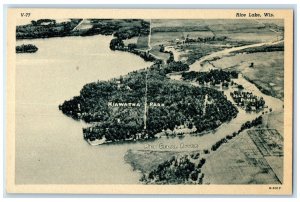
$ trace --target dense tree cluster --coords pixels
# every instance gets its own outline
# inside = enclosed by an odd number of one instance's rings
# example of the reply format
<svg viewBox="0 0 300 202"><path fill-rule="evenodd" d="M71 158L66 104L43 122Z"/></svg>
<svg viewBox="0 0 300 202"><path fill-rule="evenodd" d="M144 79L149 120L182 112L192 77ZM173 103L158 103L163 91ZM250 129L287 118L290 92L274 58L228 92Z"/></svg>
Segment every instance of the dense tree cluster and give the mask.
<svg viewBox="0 0 300 202"><path fill-rule="evenodd" d="M180 61L175 61L168 63L165 68L166 73L177 72L185 71L189 70L189 65L186 64Z"/></svg>
<svg viewBox="0 0 300 202"><path fill-rule="evenodd" d="M52 24L56 24L56 20L48 19L40 19L38 20L32 20L31 23L33 25L44 25L42 24L47 25Z"/></svg>
<svg viewBox="0 0 300 202"><path fill-rule="evenodd" d="M133 37L142 36L147 36L149 33L150 23L146 21L139 19L93 19L91 20L92 28L89 29L85 31L79 31L78 34L82 36L86 36L99 34L104 35L112 35L112 34L117 38L122 40L125 39L129 39Z"/></svg>
<svg viewBox="0 0 300 202"><path fill-rule="evenodd" d="M195 80L199 82L199 84L209 83L212 85L222 84L226 83L228 84L231 80L233 78L238 78L238 73L235 71L225 71L221 69L213 69L207 72L197 72L193 71L189 72L184 72L182 75L183 79L186 80Z"/></svg>
<svg viewBox="0 0 300 202"><path fill-rule="evenodd" d="M108 81L101 81L92 83L85 85L79 95L68 101L66 101L59 107L63 113L76 119L81 119L89 123L94 123L91 128L84 129L84 134L86 139L100 139L105 137L107 141L115 141L129 139L140 139L151 138L158 133L168 129L173 130L177 126L186 125L190 125L197 128L197 132L213 129L219 126L222 122L230 120L237 115L237 110L226 98L221 92L210 88L199 87L183 84L167 79L165 70L159 68L159 65L153 65L150 69L136 72L132 72L121 78ZM158 106L154 107L148 106L147 117L147 131L143 131L143 122L145 94L146 72L148 75L147 85L148 83L147 103L159 103L164 106ZM109 107L107 102L122 103L139 103L139 106L131 107ZM206 97L209 101L209 104L204 102Z"/></svg>
<svg viewBox="0 0 300 202"><path fill-rule="evenodd" d="M16 46L16 53L33 53L37 51L38 49L35 45L31 44L23 44L19 46Z"/></svg>
<svg viewBox="0 0 300 202"><path fill-rule="evenodd" d="M154 61L157 59L148 51L144 51L136 49L137 45L132 43L125 46L123 40L119 38L115 38L111 40L110 45L110 49L114 51L116 50L129 52L137 55L144 59L146 61Z"/></svg>
<svg viewBox="0 0 300 202"><path fill-rule="evenodd" d="M199 160L199 152L198 154L194 154L179 156L175 157L174 155L171 159L159 164L157 168L153 170L147 175L142 177L141 181L145 183L166 184L181 184L185 183L190 184L202 184L203 179L204 175L201 171L201 167L204 165L205 161L203 158Z"/></svg>
<svg viewBox="0 0 300 202"><path fill-rule="evenodd" d="M204 43L214 41L224 41L228 38L225 36L221 36L215 37L217 36L214 36L210 37L202 37L192 38L186 37L185 39L185 43Z"/></svg>
<svg viewBox="0 0 300 202"><path fill-rule="evenodd" d="M265 104L263 97L258 98L257 96L253 95L253 93L251 92L237 91L233 91L235 92L231 92L230 94L235 102L240 106L245 108L246 111L256 111L264 108Z"/></svg>
<svg viewBox="0 0 300 202"><path fill-rule="evenodd" d="M115 38L111 40L110 43L110 49L113 50L123 50L124 48L124 43L122 39L118 38Z"/></svg>
<svg viewBox="0 0 300 202"><path fill-rule="evenodd" d="M72 35L71 32L76 26L80 21L80 19L71 19L70 21L66 22L58 23L57 24L55 20L47 19L40 19L42 20L32 21L31 24L17 26L16 29L16 38L19 39L31 39L40 38L59 37L68 36Z"/></svg>

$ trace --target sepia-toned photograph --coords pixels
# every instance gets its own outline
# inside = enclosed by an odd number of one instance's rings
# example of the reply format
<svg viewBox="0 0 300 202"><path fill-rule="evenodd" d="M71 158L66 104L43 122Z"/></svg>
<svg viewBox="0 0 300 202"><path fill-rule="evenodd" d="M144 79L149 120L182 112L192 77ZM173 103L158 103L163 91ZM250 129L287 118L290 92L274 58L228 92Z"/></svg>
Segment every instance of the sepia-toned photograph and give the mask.
<svg viewBox="0 0 300 202"><path fill-rule="evenodd" d="M108 10L76 10L30 9L8 9L7 47L8 51L7 82L8 125L7 130L7 187L11 193L147 193L244 194L292 194L292 123L293 33L293 10Z"/></svg>

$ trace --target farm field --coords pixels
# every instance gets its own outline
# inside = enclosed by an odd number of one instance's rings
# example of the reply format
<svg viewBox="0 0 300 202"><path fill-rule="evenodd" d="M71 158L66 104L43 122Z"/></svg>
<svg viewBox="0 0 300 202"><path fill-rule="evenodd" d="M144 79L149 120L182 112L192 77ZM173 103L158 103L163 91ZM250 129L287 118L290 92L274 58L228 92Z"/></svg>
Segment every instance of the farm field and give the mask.
<svg viewBox="0 0 300 202"><path fill-rule="evenodd" d="M231 27L233 29L237 28L254 27L259 27L263 26L263 24L257 25L260 23L258 22L265 23L266 21L267 20L263 21L259 20L239 19L212 19L214 20L208 19L190 19L184 20L186 19L167 19L169 20L161 19L153 19L152 22L152 27L192 27L190 26L199 27L207 26L212 27L219 27L219 29L223 29ZM282 26L283 21L281 20L277 20L279 21L271 21L277 24Z"/></svg>
<svg viewBox="0 0 300 202"><path fill-rule="evenodd" d="M284 132L283 128L284 122L284 118L283 109L282 111L276 112L272 112L263 116L263 122L262 127L267 128L273 128L277 130L282 136L284 136Z"/></svg>
<svg viewBox="0 0 300 202"><path fill-rule="evenodd" d="M275 129L256 129L252 130L246 131L256 145L257 147L263 155L270 166L275 173L280 182L283 182L283 136Z"/></svg>
<svg viewBox="0 0 300 202"><path fill-rule="evenodd" d="M284 56L283 51L277 51L273 52L261 52L245 54L238 54L227 57L224 57L218 60L212 62L215 67L224 69L227 68L236 70L240 72L249 80L259 87L264 93L283 100L284 94L284 69L283 58ZM250 68L251 63L253 63L253 67ZM270 66L273 69L270 72Z"/></svg>
<svg viewBox="0 0 300 202"><path fill-rule="evenodd" d="M188 37L191 38L198 38L198 37L202 38L209 37L213 37L214 35L215 34L211 31L195 31L193 32L184 32L184 38Z"/></svg>
<svg viewBox="0 0 300 202"><path fill-rule="evenodd" d="M283 38L282 35L283 34L272 32L273 31L269 31L265 32L257 33L254 34L250 32L251 33L232 33L224 35L228 37L228 41L242 41L259 43L271 41L276 41Z"/></svg>
<svg viewBox="0 0 300 202"><path fill-rule="evenodd" d="M151 45L153 46L162 44L167 45L175 44L176 43L176 39L179 40L183 40L184 37L183 32L153 32L151 36Z"/></svg>
<svg viewBox="0 0 300 202"><path fill-rule="evenodd" d="M137 49L143 50L147 50L149 48L148 45L148 36L140 36L139 38L138 36L137 43Z"/></svg>
<svg viewBox="0 0 300 202"><path fill-rule="evenodd" d="M191 64L200 58L210 53L228 48L258 43L274 41L281 39L283 34L281 29L282 23L280 20L272 24L268 24L259 20L235 20L231 19L226 20L222 19L218 20L214 19L214 20L163 20L156 19L151 21L152 32L151 37L151 46L158 50L159 50L159 45L172 46L179 52L179 58L185 58L187 64ZM186 38L195 40L199 39L210 39L203 41L197 41L190 43L183 43ZM142 39L138 41L138 47L143 47L143 41ZM159 58L165 60L165 56ZM160 55L154 51L153 54ZM224 36L224 40L219 38Z"/></svg>
<svg viewBox="0 0 300 202"><path fill-rule="evenodd" d="M232 141L224 145L216 152L207 157L206 163L203 167L204 179L204 184L276 184L281 183L282 169L283 164L279 163L269 164L269 162L272 158L277 160L281 160L283 156L271 156L273 155L266 156L261 152L263 148L267 147L267 141L258 141L257 135L258 134L249 130L242 133ZM271 134L268 130L261 131L270 139L269 142L273 141ZM249 134L249 131L251 135L256 138L252 139Z"/></svg>
<svg viewBox="0 0 300 202"><path fill-rule="evenodd" d="M168 53L160 52L160 48L157 44L156 46L152 46L152 50L151 48L150 53L151 53L155 56L165 61L168 60L169 56L170 58L170 54Z"/></svg>

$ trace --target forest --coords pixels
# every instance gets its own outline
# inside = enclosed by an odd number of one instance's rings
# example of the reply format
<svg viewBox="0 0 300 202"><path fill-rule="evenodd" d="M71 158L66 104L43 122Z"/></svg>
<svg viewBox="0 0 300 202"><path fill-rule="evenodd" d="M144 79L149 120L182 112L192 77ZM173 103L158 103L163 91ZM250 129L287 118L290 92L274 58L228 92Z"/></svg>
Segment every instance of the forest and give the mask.
<svg viewBox="0 0 300 202"><path fill-rule="evenodd" d="M160 65L156 64L147 69L133 72L125 76L107 81L102 81L86 84L80 92L80 95L75 97L59 106L63 113L75 119L80 119L93 124L91 127L83 129L85 139L93 140L105 138L106 141L115 142L113 141L155 138L155 134L168 129L174 130L176 126L184 125L188 123L192 123L192 127L196 127L198 132L215 129L224 122L229 121L238 114L238 110L226 98L222 92L209 88L191 86L193 85L179 83L167 78L165 70L160 68ZM163 107L148 107L147 114L147 127L146 131L143 130L144 126L143 120L144 112L146 74L148 75L147 83L148 87L147 96L147 103L152 102L165 104ZM142 103L140 107L108 107L107 102L125 102ZM205 99L209 100L209 104L205 102Z"/></svg>
<svg viewBox="0 0 300 202"><path fill-rule="evenodd" d="M221 69L211 69L210 71L206 72L197 72L193 71L187 72L183 72L182 77L185 80L194 80L198 82L203 85L205 83L209 83L212 85L216 85L220 84L227 85L224 83L228 83L227 84L231 81L232 78L238 78L238 73L235 71L224 71Z"/></svg>
<svg viewBox="0 0 300 202"><path fill-rule="evenodd" d="M156 169L152 170L149 174L145 175L145 173L140 180L141 181L146 184L184 184L182 183L189 184L202 184L204 175L201 171L202 166L206 163L206 159L202 158L200 159L200 153L193 153L189 154L176 156L174 156L170 159L158 165Z"/></svg>
<svg viewBox="0 0 300 202"><path fill-rule="evenodd" d="M32 21L31 20L31 24L17 26L16 29L16 39L34 39L39 38L60 37L69 36L73 35L71 33L72 31L80 21L80 19L71 19L70 21L66 22L57 23L55 20L47 19L40 19L42 20Z"/></svg>

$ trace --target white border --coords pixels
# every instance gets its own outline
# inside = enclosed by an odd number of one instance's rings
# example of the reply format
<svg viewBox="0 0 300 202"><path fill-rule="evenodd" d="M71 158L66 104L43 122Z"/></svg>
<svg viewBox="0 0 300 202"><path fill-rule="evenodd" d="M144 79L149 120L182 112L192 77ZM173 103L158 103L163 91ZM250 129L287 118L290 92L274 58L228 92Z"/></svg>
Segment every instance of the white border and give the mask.
<svg viewBox="0 0 300 202"><path fill-rule="evenodd" d="M243 3L239 0L227 0L225 6L223 0L209 0L210 5L197 5L198 7L202 6L205 8L213 6L213 3L218 9L218 4L221 4L226 7L226 5L235 7L242 6L248 3L248 6L259 7L264 4L279 4L283 3L288 4L297 4L296 8L299 12L299 3L295 0L284 0L286 1L267 0L263 1L259 0L243 1ZM91 5L85 5L87 4L97 4L102 3L96 0L79 0L73 1L51 0L26 0L28 1L20 0L2 0L1 13L1 19L3 23L3 4L22 4L22 7L26 5L23 3L30 4L38 4L42 6L41 4L46 4L49 8L50 4L62 4L67 7L66 3L79 4L86 4L84 5L90 7ZM182 1L178 0L155 0L143 1L143 2L136 0L127 0L125 5L123 0L110 0L109 4L111 8L114 3L116 7L126 7L131 6L128 4L143 4L151 7L154 6L156 7L162 4L172 3L172 5L168 5L174 7L175 3L179 7L181 7L183 3L187 6L186 4L198 4L199 2L195 0L186 0ZM78 201L83 200L93 201L100 200L95 198L83 199L87 196L78 196L74 195L74 198L67 198L60 195L52 195L52 198L43 198L42 201L62 200L71 201ZM3 54L1 54L0 59L2 62L2 71L0 71L0 82L2 86L0 94L0 105L4 106L3 100L4 90L4 85L3 58ZM9 199L11 201L17 201L21 198L26 197L21 200L28 201L34 201L41 200L41 198L30 198L33 197L46 197L42 195L29 196L22 195L24 196L12 196L18 198ZM299 93L299 89L297 80L299 77L300 71L296 71L295 80L295 98ZM213 200L222 201L236 201L241 199L235 198L225 197L227 198L214 198ZM260 201L264 201L267 199L266 197L260 198L255 198L251 197L242 199L243 201L248 201L253 200ZM2 136L3 138L3 116L4 112L3 106L0 111L2 115L0 119L0 125ZM3 194L6 192L3 189L3 163L0 169L2 184L0 181L0 187ZM3 153L4 143L2 138L0 138L0 144L1 150L0 161L3 162L3 158ZM1 23L1 28L2 34L0 38L0 42L3 49L4 45L3 36L4 25L5 24ZM285 200L296 200L296 198L283 199L281 198L268 198L274 202ZM134 198L136 199L128 198L124 201L139 201L142 199ZM179 201L186 200L186 196L183 198L177 198L177 200L171 200L174 201ZM155 201L159 199L145 199L144 197L143 201ZM196 199L197 201L202 200L206 201L210 201L213 199L206 199ZM297 24L297 27L299 27L299 16L296 20ZM299 45L299 40L297 40L296 49ZM298 137L296 145L300 145ZM299 186L297 186L297 189L294 194L299 191ZM298 107L295 107L296 112L298 115ZM299 181L299 177L297 175L295 180ZM295 58L299 58L299 54L295 55ZM229 4L241 4L239 5L227 5ZM299 125L298 119L295 125ZM11 196L1 196L4 197L13 197ZM151 3L157 5L148 5ZM297 129L294 134L297 135ZM8 198L4 198L5 202ZM103 2L103 4L109 5L108 4ZM295 194L294 197L298 197ZM138 5L142 7L142 5ZM297 114L296 117L297 120ZM297 157L298 160L298 154Z"/></svg>

